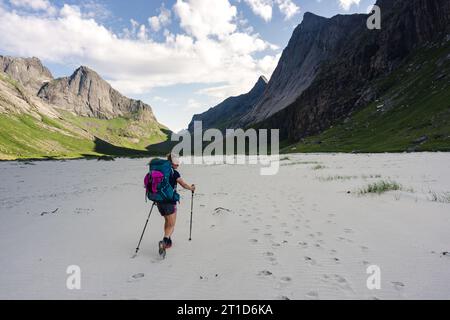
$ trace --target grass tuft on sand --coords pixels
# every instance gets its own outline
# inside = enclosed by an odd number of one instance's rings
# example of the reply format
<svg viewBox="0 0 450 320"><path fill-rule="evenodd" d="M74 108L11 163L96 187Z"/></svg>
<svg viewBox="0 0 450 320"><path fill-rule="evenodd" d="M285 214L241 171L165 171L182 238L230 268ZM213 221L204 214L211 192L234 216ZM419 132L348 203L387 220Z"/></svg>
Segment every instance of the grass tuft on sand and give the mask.
<svg viewBox="0 0 450 320"><path fill-rule="evenodd" d="M384 181L380 181L373 183L369 184L369 185L362 189L360 189L358 193L361 195L370 194L382 194L391 191L397 191L402 189L402 187L399 183L392 181L386 181L382 180Z"/></svg>
<svg viewBox="0 0 450 320"><path fill-rule="evenodd" d="M450 192L437 192L430 190L429 194L431 198L430 200L434 202L445 203L450 203Z"/></svg>

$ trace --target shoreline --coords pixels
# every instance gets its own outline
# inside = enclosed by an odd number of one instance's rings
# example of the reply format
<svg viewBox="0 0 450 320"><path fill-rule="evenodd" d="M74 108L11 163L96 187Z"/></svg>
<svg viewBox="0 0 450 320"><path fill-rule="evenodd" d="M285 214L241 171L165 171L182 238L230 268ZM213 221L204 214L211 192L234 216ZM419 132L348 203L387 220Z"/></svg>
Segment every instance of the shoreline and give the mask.
<svg viewBox="0 0 450 320"><path fill-rule="evenodd" d="M140 159L150 157L165 157L167 154L150 154L146 155L132 155L128 156L120 155L117 156L113 155L84 156L67 158L46 157L44 158L28 158L6 159L0 159L0 163L13 162L48 162L52 161L59 162L63 162L77 160L86 160L109 161L113 161L116 159ZM408 151L398 152L338 152L340 151L332 152L300 152L280 153L279 156L282 157L287 157L290 155L298 155L302 154L307 155L371 155L369 154L379 155L383 154L390 155L417 154L438 154L442 153L445 154L450 153L450 151L443 150L441 151L422 151L406 152Z"/></svg>

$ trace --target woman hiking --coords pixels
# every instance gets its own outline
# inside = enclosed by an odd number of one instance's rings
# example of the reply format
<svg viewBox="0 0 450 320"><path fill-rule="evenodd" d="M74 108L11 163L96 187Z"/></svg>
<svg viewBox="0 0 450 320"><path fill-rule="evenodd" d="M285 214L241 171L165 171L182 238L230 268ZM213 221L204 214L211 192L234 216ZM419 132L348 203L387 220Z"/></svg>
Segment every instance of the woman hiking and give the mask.
<svg viewBox="0 0 450 320"><path fill-rule="evenodd" d="M172 247L172 243L171 236L173 235L176 221L177 213L177 205L175 200L170 202L158 202L157 206L160 213L165 219L164 230L164 236L163 240L159 242L159 248L160 254L167 249ZM182 179L180 174L177 170L180 164L179 158L174 154L169 154L167 157L168 161L171 163L173 171L169 178L169 182L173 189L176 190L177 184L181 185L184 189L189 190L192 192L195 192L195 184L189 185Z"/></svg>

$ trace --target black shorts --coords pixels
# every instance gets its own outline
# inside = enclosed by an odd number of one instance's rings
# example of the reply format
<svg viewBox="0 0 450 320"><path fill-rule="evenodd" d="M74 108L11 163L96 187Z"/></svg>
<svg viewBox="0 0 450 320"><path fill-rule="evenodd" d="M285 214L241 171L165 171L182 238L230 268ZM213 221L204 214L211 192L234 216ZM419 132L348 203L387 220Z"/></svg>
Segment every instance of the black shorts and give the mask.
<svg viewBox="0 0 450 320"><path fill-rule="evenodd" d="M157 203L157 206L159 211L162 216L168 216L173 214L176 213L177 209L177 208L176 204L168 203Z"/></svg>

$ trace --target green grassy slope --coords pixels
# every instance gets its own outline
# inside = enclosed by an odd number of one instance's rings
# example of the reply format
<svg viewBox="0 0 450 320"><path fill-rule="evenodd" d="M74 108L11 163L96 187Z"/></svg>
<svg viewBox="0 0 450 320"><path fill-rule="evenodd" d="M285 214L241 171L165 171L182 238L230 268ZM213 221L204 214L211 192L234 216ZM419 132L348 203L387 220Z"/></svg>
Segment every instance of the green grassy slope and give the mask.
<svg viewBox="0 0 450 320"><path fill-rule="evenodd" d="M6 160L34 158L76 158L84 156L113 155L145 155L149 153L147 149L149 145L155 145L167 140L170 131L160 124L152 122L144 122L125 117L108 120L104 120L77 116L69 112L59 110L60 117L55 119L39 114L27 95L26 91L18 83L2 72L0 79L7 89L17 93L25 105L33 106L30 108L37 112L34 116L22 113L6 112L0 113L0 160ZM18 110L12 101L1 95L0 103Z"/></svg>
<svg viewBox="0 0 450 320"><path fill-rule="evenodd" d="M432 48L424 49L411 55L404 65L391 75L379 81L375 84L383 94L381 98L355 113L350 117L319 135L306 138L300 143L284 146L282 153L301 152L393 152L416 151L450 151L450 45L448 41L446 46L439 48Z"/></svg>
<svg viewBox="0 0 450 320"><path fill-rule="evenodd" d="M51 119L41 115L41 120L25 114L16 115L6 114L0 114L0 159L4 160L34 158L75 158L92 155L144 155L148 153L146 147L167 140L167 133L163 132L165 128L156 124L147 125L131 119L119 118L111 120L103 120L66 115L61 119ZM90 137L79 133L80 129L88 133ZM110 147L105 149L105 141Z"/></svg>
<svg viewBox="0 0 450 320"><path fill-rule="evenodd" d="M45 158L45 157L68 158L80 157L83 154L96 154L94 141L75 135L66 129L59 129L64 127L52 119L43 117L42 121L28 115L0 115L0 159Z"/></svg>

